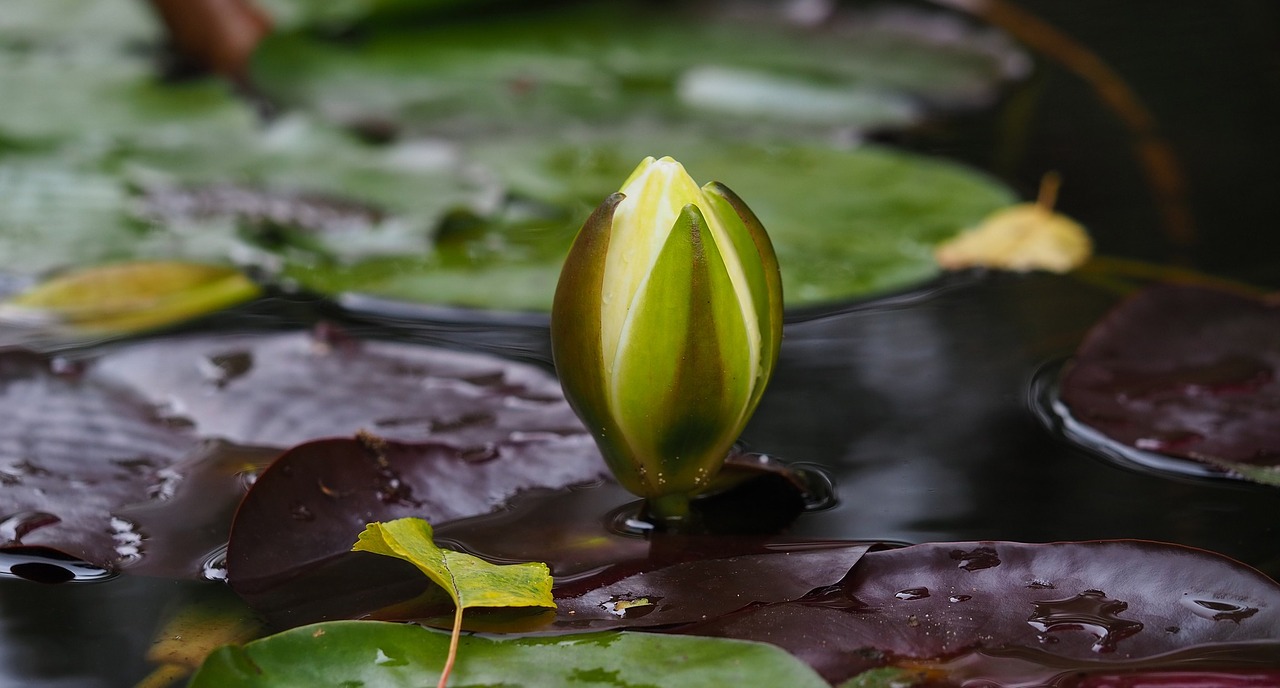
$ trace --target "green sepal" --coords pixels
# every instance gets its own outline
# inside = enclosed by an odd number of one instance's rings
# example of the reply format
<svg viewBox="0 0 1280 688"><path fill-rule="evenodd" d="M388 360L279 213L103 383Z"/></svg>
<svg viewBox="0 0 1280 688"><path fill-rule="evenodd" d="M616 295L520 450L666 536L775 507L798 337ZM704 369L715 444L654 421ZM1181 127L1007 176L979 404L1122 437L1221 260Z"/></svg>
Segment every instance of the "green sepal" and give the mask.
<svg viewBox="0 0 1280 688"><path fill-rule="evenodd" d="M646 496L699 491L714 476L745 422L745 411L755 378L745 354L748 350L747 333L739 301L715 241L700 210L691 203L684 207L634 302L619 345L610 394L615 415L627 441L645 467Z"/></svg>
<svg viewBox="0 0 1280 688"><path fill-rule="evenodd" d="M643 484L639 471L639 465L610 412L601 338L601 297L606 256L609 248L614 211L625 196L616 192L603 201L582 226L566 258L554 297L551 321L551 341L554 365L566 398L594 436L610 468L623 486L634 492Z"/></svg>
<svg viewBox="0 0 1280 688"><path fill-rule="evenodd" d="M780 268L772 243L759 219L736 193L720 182L710 182L702 188L712 205L711 212L715 213L728 233L743 266L761 334L760 375L745 414L749 417L756 407L776 364L781 343L784 306Z"/></svg>

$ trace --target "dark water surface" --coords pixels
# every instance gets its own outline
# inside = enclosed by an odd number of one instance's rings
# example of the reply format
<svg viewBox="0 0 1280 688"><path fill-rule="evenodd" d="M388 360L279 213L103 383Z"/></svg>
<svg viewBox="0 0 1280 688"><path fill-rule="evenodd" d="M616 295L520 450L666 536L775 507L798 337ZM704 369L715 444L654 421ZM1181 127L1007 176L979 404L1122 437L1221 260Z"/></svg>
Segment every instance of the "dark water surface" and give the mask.
<svg viewBox="0 0 1280 688"><path fill-rule="evenodd" d="M1038 381L1069 355L1084 332L1119 296L1074 276L962 274L904 293L821 313L796 314L787 326L777 374L744 438L752 449L794 461L820 465L835 480L836 506L802 516L786 534L797 539L885 540L909 543L989 539L1037 542L1123 538L1161 540L1217 551L1280 577L1280 505L1272 489L1223 479L1195 479L1119 465L1069 443L1039 419ZM180 602L221 588L124 575L108 582L51 586L24 581L0 580L0 665L10 678L0 686L129 686L150 670L143 658L160 623ZM509 328L483 323L386 327L391 318L378 328L350 320L348 327L409 340L504 352L518 359L548 361L547 332L533 320ZM305 320L306 303L286 302L256 306L213 322L255 326L264 309L285 307L280 322Z"/></svg>
<svg viewBox="0 0 1280 688"><path fill-rule="evenodd" d="M787 534L796 538L835 538L919 542L986 539L1034 542L1126 538L1168 541L1220 552L1280 578L1280 503L1273 489L1215 478L1197 479L1105 460L1099 454L1073 445L1041 421L1045 384L1092 323L1119 295L1069 276L961 275L905 293L790 320L777 374L744 438L757 451L822 466L836 482L837 505L801 517ZM1166 4L1028 0L1022 3L1076 36L1129 79L1182 159L1201 243L1189 251L1170 248L1161 235L1159 213L1132 153L1133 140L1083 82L1051 63L1031 86L1032 114L1019 121L1017 101L959 127L925 131L901 143L989 168L1030 196L1046 169L1062 170L1065 180L1060 207L1089 225L1104 252L1160 260L1176 255L1215 271L1279 287L1276 169L1280 140L1273 131L1280 109L1280 11L1270 0ZM125 575L100 583L44 585L23 580L0 580L0 688L130 687L152 670L143 657L164 620L185 602L223 592L220 583L195 584ZM451 326L394 328L393 336L547 363L545 326L537 316L498 326L488 317L454 318ZM293 301L246 308L204 326L280 327L340 316L338 309Z"/></svg>

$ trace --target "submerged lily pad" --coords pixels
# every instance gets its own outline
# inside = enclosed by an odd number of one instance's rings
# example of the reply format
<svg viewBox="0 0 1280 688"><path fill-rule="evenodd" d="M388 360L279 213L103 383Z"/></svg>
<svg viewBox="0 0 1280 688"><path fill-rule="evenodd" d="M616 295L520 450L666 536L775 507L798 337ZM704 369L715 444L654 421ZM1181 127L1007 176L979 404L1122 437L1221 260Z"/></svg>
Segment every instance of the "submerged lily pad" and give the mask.
<svg viewBox="0 0 1280 688"><path fill-rule="evenodd" d="M716 687L728 685L758 685L821 688L828 684L788 654L766 644L717 639L612 633L498 640L476 636L462 638L451 684L461 686L495 685L532 688L536 686L642 686ZM296 629L238 647L223 648L210 657L191 682L191 688L275 687L323 685L395 686L432 684L439 678L449 643L448 635L411 625L363 621L325 623Z"/></svg>
<svg viewBox="0 0 1280 688"><path fill-rule="evenodd" d="M1260 482L1280 484L1280 305L1261 299L1203 287L1169 285L1150 288L1121 303L1091 330L1062 378L1061 397L1075 418L1118 442L1143 450L1209 463Z"/></svg>

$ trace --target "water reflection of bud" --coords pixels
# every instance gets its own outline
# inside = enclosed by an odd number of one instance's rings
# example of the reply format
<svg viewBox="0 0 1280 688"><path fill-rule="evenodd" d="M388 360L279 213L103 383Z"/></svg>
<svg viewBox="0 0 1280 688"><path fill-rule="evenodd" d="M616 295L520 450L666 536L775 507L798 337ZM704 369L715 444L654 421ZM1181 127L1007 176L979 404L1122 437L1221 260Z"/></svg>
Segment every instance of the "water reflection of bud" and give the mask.
<svg viewBox="0 0 1280 688"><path fill-rule="evenodd" d="M700 189L680 164L670 158L648 159L589 217L576 239L562 270L552 312L552 343L556 366L567 398L591 431L615 477L629 490L648 499L651 512L663 519L681 519L687 512L689 497L707 486L756 407L776 363L781 334L782 301L780 275L770 241L756 217L734 193L714 181Z"/></svg>

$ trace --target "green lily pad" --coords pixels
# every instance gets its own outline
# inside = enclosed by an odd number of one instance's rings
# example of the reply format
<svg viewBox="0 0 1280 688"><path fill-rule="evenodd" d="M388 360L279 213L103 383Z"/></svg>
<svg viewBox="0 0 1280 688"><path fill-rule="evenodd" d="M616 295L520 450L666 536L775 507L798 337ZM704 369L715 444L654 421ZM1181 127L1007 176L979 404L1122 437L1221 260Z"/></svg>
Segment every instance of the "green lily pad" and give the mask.
<svg viewBox="0 0 1280 688"><path fill-rule="evenodd" d="M576 231L595 204L611 193L645 154L674 154L698 180L721 180L744 198L769 230L781 263L786 303L793 306L838 300L904 287L931 277L939 271L932 256L933 246L993 210L1013 201L1012 193L992 180L955 165L873 146L845 152L813 146L780 146L707 140L631 129L626 132L576 137L555 145L533 140L494 142L472 153L505 179L507 189L518 198L544 199L563 214L514 218L505 210L491 220L479 218L473 235L459 239L456 246L437 243L434 252L345 263L335 258L290 263L284 273L302 284L323 293L359 292L400 299L480 307L548 310L563 258Z"/></svg>
<svg viewBox="0 0 1280 688"><path fill-rule="evenodd" d="M760 685L817 688L830 685L802 663L776 647L758 643L705 638L619 633L597 633L540 638L496 639L476 636L462 637L450 684L460 686L621 686L697 686ZM190 688L277 688L326 685L373 687L435 684L444 662L450 636L417 626L371 621L347 621L304 626L238 647L227 647L212 653L190 684Z"/></svg>
<svg viewBox="0 0 1280 688"><path fill-rule="evenodd" d="M281 35L264 45L256 71L264 90L301 110L261 124L250 107L217 83L164 84L152 77L149 59L129 47L147 33L111 33L85 40L99 51L0 48L0 92L25 94L0 101L0 147L18 152L0 159L0 284L27 283L51 270L132 259L177 260L253 267L262 278L331 295L354 293L421 303L513 310L548 310L563 256L583 219L647 155L674 155L700 180L721 180L744 197L770 230L783 268L789 306L846 299L907 286L935 275L934 245L1014 199L1010 190L984 176L948 163L874 147L833 145L833 134L871 121L840 109L858 88L897 88L894 98L935 102L970 99L1008 75L1007 55L979 40L913 37L883 19L819 31L725 18L690 24L678 13L646 12L631 33L624 4L471 21L452 15L429 28L369 30L370 40L338 44L298 35ZM800 120L785 112L725 111L697 104L698 94L716 93L726 74L775 102L806 103ZM931 67L841 52L865 43L894 56L923 50ZM372 122L390 125L392 143L374 145L355 136ZM700 40L699 63L676 44ZM776 50L761 51L755 43L776 40ZM524 95L526 73L534 80L533 93ZM836 113L834 119L809 120L814 113ZM738 103L741 93L714 99Z"/></svg>
<svg viewBox="0 0 1280 688"><path fill-rule="evenodd" d="M127 217L128 191L120 181L104 173L86 170L60 159L5 157L0 159L0 271L23 275L34 275L55 267L127 258L135 251L142 230Z"/></svg>
<svg viewBox="0 0 1280 688"><path fill-rule="evenodd" d="M131 0L96 0L87 3L80 0L43 0L39 2L28 2L24 0L0 0L0 52L55 51L65 53L93 54L102 51L114 51L152 39L158 35L158 25L146 4Z"/></svg>
<svg viewBox="0 0 1280 688"><path fill-rule="evenodd" d="M436 216L432 250L413 255L354 258L340 247L286 263L284 275L323 293L357 292L413 301L511 309L546 310L567 245L588 213L647 155L677 156L699 179L719 179L740 193L764 221L777 245L791 305L837 300L905 286L936 274L931 247L988 212L1013 201L1010 192L990 180L952 166L882 151L832 146L834 132L906 126L919 120L924 100L933 105L979 102L1017 71L1019 53L997 37L963 30L921 32L917 27L946 24L946 16L844 15L820 29L781 25L761 6L745 21L715 4L695 21L678 11L653 12L652 6L616 2L439 21L405 30L379 30L339 43L299 34L277 36L264 43L255 59L254 78L272 96L346 127L402 139L388 154L399 161L458 155L453 173L495 183L490 193L452 199L466 221L463 233L446 217Z"/></svg>
<svg viewBox="0 0 1280 688"><path fill-rule="evenodd" d="M0 0L0 92L8 95L0 101L0 141L69 149L104 151L119 145L182 146L255 126L253 109L238 101L227 84L212 80L166 83L159 77L156 48L162 40L162 28L146 4L135 0L98 0L88 3L70 0L31 3L20 0Z"/></svg>
<svg viewBox="0 0 1280 688"><path fill-rule="evenodd" d="M60 53L35 52L16 55L0 50L0 92L23 96L5 98L0 105L0 134L10 139L35 141L52 145L75 141L103 148L112 144L144 142L149 145L167 147L189 145L255 126L253 111L234 97L229 86L212 80L167 84L160 81L151 62L122 49L118 53L88 56Z"/></svg>
<svg viewBox="0 0 1280 688"><path fill-rule="evenodd" d="M436 10L445 10L479 3L483 0L260 0L259 4L271 15L278 28L318 28L326 30L341 30L381 13L410 11L421 13Z"/></svg>
<svg viewBox="0 0 1280 688"><path fill-rule="evenodd" d="M536 126L607 121L639 113L711 124L787 125L855 128L899 127L918 122L926 111L922 104L958 106L987 101L1004 80L1021 75L1028 63L1012 43L998 34L979 32L945 14L890 12L867 13L837 12L819 26L788 25L767 3L733 9L726 3L704 3L696 8L656 8L645 2L614 1L466 16L336 43L302 35L280 35L263 43L255 57L254 77L268 92L348 124L384 118L415 131L528 130Z"/></svg>

